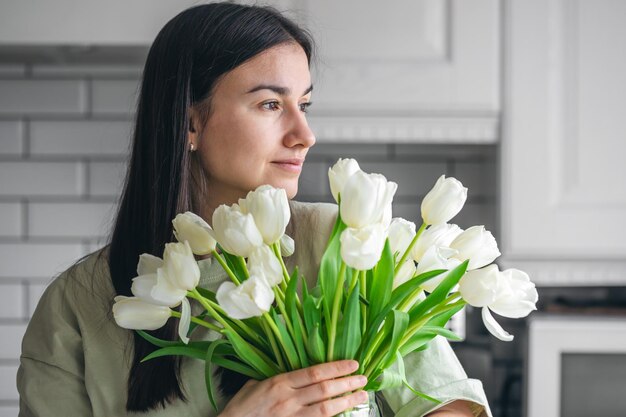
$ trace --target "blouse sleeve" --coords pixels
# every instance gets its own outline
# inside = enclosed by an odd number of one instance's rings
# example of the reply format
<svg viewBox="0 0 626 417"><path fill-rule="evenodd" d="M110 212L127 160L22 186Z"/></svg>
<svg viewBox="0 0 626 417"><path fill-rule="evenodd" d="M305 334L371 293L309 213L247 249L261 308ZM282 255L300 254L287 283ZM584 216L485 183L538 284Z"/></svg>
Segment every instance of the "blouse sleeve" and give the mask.
<svg viewBox="0 0 626 417"><path fill-rule="evenodd" d="M70 416L83 416L88 417L93 415L89 397L86 390L84 374L84 356L80 329L71 301L67 299L65 289L66 283L62 275L52 283L42 297L27 328L22 344L22 353L20 359L20 365L17 375L17 386L20 396L20 408L19 417Z"/></svg>
<svg viewBox="0 0 626 417"><path fill-rule="evenodd" d="M473 413L476 417L492 417L492 416L482 384L479 380L468 378L460 363L446 339L439 336L431 341L429 347L423 351L413 352L404 357L407 381L411 387L439 400L440 404L418 397L405 386L383 390L382 394L387 404L393 413L385 414L385 417L422 417L451 402L458 400L468 400Z"/></svg>

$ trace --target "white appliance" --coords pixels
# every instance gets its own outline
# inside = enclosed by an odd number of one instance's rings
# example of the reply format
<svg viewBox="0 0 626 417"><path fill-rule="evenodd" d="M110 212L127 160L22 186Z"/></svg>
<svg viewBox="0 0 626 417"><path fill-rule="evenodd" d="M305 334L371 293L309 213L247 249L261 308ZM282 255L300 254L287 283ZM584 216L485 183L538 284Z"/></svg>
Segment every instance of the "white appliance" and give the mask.
<svg viewBox="0 0 626 417"><path fill-rule="evenodd" d="M574 417L585 416L626 417L626 317L560 316L535 314L529 318L529 341L528 345L526 397L524 415L528 417Z"/></svg>

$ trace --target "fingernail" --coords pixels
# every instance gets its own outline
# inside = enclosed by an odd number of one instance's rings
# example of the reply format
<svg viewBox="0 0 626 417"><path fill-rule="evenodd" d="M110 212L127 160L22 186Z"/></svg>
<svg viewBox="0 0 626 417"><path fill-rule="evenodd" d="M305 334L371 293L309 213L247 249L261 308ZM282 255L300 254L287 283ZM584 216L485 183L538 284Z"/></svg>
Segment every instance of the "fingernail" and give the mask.
<svg viewBox="0 0 626 417"><path fill-rule="evenodd" d="M354 370L358 369L359 367L359 363L357 361L351 360L350 363L350 368Z"/></svg>
<svg viewBox="0 0 626 417"><path fill-rule="evenodd" d="M358 394L358 400L362 402L364 402L368 400L368 393L365 391L360 391Z"/></svg>
<svg viewBox="0 0 626 417"><path fill-rule="evenodd" d="M359 376L357 380L359 385L363 386L366 385L367 381L367 378L364 376Z"/></svg>

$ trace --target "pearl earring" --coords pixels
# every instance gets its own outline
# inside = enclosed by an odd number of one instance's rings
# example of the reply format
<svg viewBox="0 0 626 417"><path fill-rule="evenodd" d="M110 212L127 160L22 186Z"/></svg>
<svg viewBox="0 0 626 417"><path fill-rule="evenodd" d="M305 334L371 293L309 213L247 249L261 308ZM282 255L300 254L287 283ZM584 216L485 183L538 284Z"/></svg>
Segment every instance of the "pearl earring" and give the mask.
<svg viewBox="0 0 626 417"><path fill-rule="evenodd" d="M195 151L195 147L193 143L190 143L189 146L189 151L191 152Z"/></svg>

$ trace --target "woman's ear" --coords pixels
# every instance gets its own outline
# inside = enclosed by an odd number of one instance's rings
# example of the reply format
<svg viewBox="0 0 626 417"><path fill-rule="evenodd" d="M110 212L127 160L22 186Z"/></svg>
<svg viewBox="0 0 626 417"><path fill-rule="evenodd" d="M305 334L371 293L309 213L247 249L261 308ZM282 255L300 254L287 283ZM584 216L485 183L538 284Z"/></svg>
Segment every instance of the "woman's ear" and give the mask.
<svg viewBox="0 0 626 417"><path fill-rule="evenodd" d="M198 132L200 131L199 126L199 119L196 112L193 108L188 111L189 117L189 122L187 136L187 147L192 151L198 148L199 138Z"/></svg>

